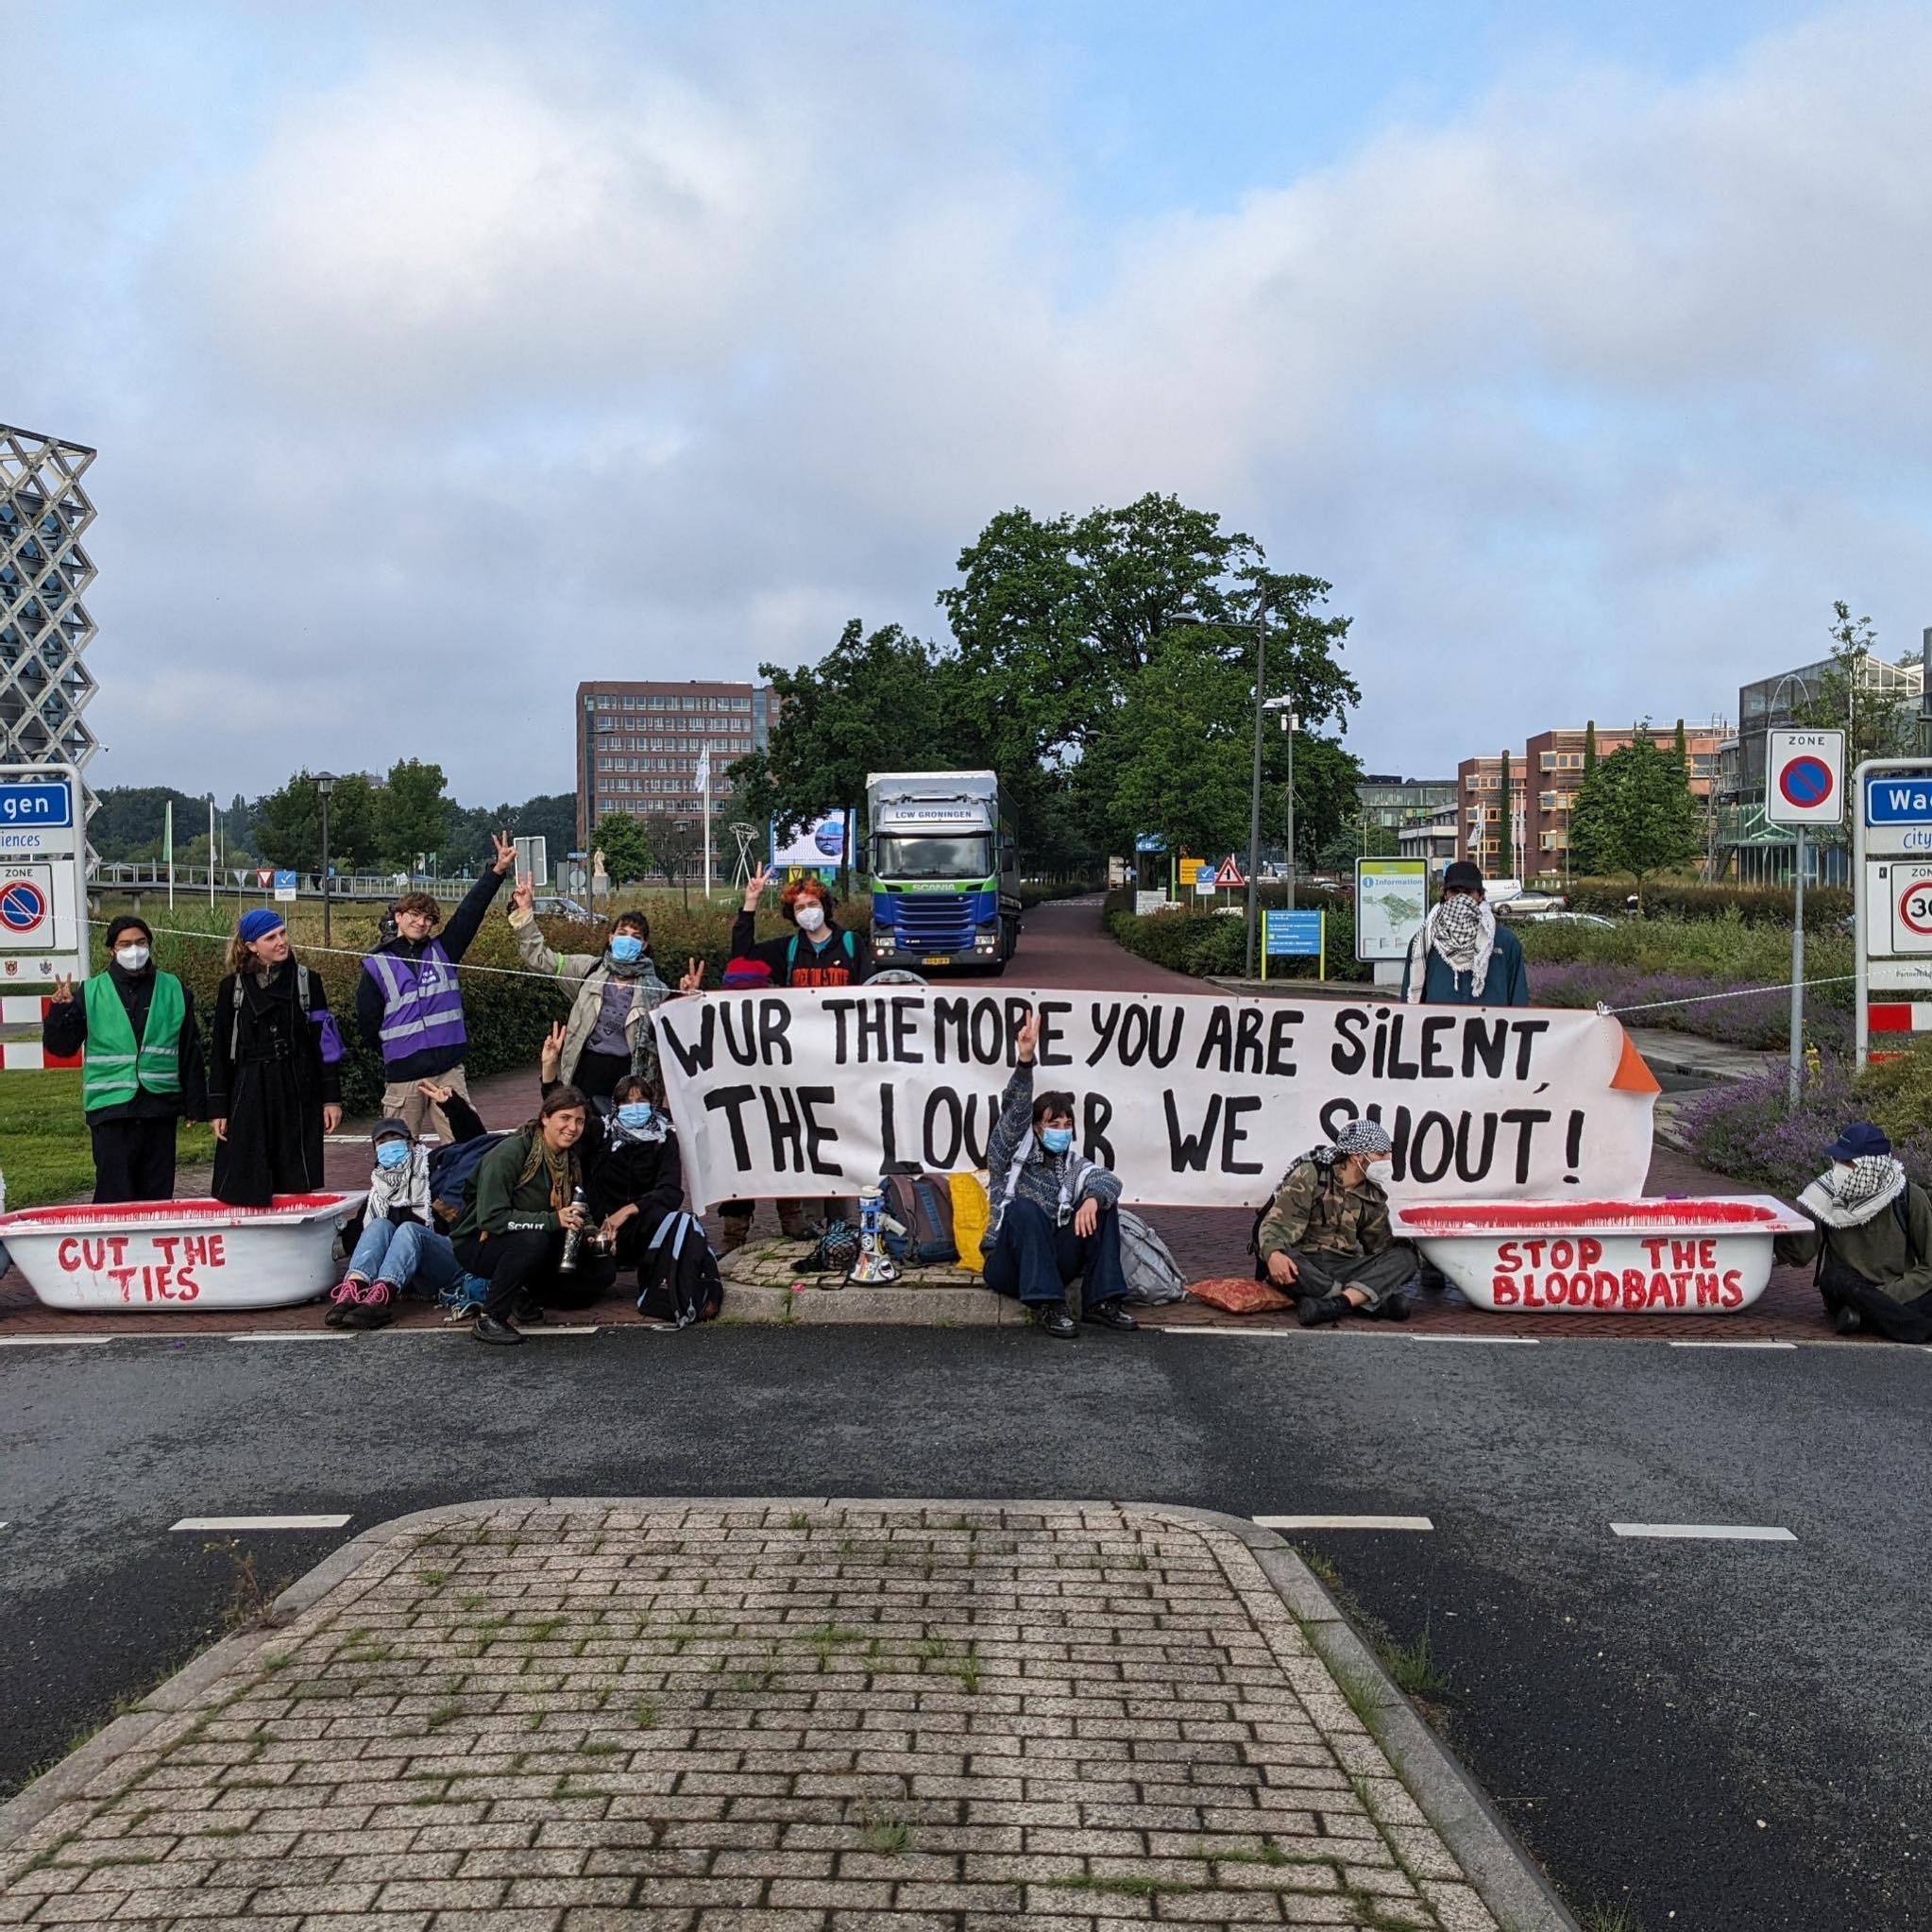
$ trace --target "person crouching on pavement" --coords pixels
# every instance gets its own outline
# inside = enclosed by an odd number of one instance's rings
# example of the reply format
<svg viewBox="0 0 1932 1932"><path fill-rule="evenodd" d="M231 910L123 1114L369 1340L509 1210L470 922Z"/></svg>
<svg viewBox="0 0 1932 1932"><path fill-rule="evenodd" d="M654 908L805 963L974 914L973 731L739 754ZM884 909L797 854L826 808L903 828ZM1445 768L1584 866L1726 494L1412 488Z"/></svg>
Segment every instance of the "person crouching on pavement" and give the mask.
<svg viewBox="0 0 1932 1932"><path fill-rule="evenodd" d="M1788 1264L1816 1263L1815 1281L1837 1333L1847 1334L1868 1330L1889 1340L1921 1344L1932 1338L1932 1197L1907 1177L1882 1130L1870 1123L1853 1122L1825 1152L1831 1165L1800 1195L1796 1205L1814 1224L1812 1230L1774 1238L1774 1260Z"/></svg>
<svg viewBox="0 0 1932 1932"><path fill-rule="evenodd" d="M1074 1095L1061 1091L1033 1095L1033 1062L1040 1031L1039 1015L1030 1015L1016 1034L1017 1066L1006 1089L989 1144L989 1224L982 1245L986 1285L1033 1309L1039 1324L1051 1336L1066 1340L1078 1334L1065 1296L1074 1279L1081 1279L1084 1319L1111 1330L1133 1330L1139 1325L1121 1304L1128 1287L1120 1260L1117 1206L1122 1191L1118 1178L1088 1161L1074 1148Z"/></svg>
<svg viewBox="0 0 1932 1932"><path fill-rule="evenodd" d="M617 1265L584 1238L590 1214L586 1203L576 1198L585 1180L578 1147L585 1133L590 1103L577 1088L564 1083L544 1093L537 1117L485 1154L466 1186L464 1212L451 1237L456 1257L466 1270L490 1283L474 1329L480 1341L511 1346L524 1339L512 1321L542 1321L542 1303L582 1308L610 1289ZM566 1236L577 1234L575 1266L565 1270Z"/></svg>
<svg viewBox="0 0 1932 1932"><path fill-rule="evenodd" d="M1385 1194L1372 1173L1379 1166L1385 1174L1393 1146L1387 1132L1376 1122L1360 1119L1342 1129L1331 1144L1312 1150L1292 1166L1258 1230L1255 1245L1261 1276L1296 1296L1299 1323L1310 1328L1335 1322L1353 1313L1399 1322L1408 1318L1408 1296L1417 1281L1418 1263L1413 1247L1393 1238Z"/></svg>

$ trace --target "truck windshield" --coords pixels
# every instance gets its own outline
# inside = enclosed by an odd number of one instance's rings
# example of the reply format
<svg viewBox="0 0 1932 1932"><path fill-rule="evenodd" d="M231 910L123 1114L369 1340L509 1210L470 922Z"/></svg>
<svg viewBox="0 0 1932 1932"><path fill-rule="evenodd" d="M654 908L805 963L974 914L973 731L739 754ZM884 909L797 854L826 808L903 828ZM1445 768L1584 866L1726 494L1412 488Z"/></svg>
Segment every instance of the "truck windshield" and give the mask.
<svg viewBox="0 0 1932 1932"><path fill-rule="evenodd" d="M888 879L984 879L992 873L990 839L983 834L923 834L919 835L881 835L878 841L877 875Z"/></svg>

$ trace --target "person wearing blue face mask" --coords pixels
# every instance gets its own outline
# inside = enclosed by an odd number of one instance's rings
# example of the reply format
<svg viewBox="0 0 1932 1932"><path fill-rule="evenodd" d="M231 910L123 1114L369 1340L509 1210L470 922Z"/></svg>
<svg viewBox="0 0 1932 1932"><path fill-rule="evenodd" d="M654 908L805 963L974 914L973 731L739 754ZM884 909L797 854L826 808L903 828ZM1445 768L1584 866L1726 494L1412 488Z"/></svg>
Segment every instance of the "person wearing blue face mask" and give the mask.
<svg viewBox="0 0 1932 1932"><path fill-rule="evenodd" d="M363 1229L342 1281L330 1293L326 1327L373 1328L386 1325L394 1316L396 1299L404 1288L415 1285L432 1295L455 1283L462 1272L449 1239L435 1227L429 1151L415 1141L405 1119L392 1116L378 1122L371 1134L375 1163L370 1178ZM424 1101L445 1110L455 1141L467 1140L484 1131L467 1098L449 1087L426 1080L421 1086Z"/></svg>
<svg viewBox="0 0 1932 1932"><path fill-rule="evenodd" d="M982 1246L986 1285L1032 1308L1039 1325L1053 1338L1071 1339L1079 1331L1067 1304L1067 1289L1079 1278L1084 1319L1097 1326L1126 1331L1139 1326L1121 1303L1128 1286L1120 1260L1117 1209L1123 1188L1117 1177L1088 1160L1075 1145L1075 1095L1066 1092L1033 1093L1034 1060L1041 1027L1038 1015L1030 1015L1015 1035L1016 1063L989 1142L989 1223Z"/></svg>
<svg viewBox="0 0 1932 1932"><path fill-rule="evenodd" d="M649 1017L655 1005L671 994L650 955L650 922L640 910L619 913L602 953L564 955L549 947L534 914L534 880L524 874L513 893L509 921L524 963L532 971L578 983L565 1034L559 1077L592 1100L600 1112L608 1111L613 1088L622 1076L635 1073L653 1084L657 1074L655 1040Z"/></svg>

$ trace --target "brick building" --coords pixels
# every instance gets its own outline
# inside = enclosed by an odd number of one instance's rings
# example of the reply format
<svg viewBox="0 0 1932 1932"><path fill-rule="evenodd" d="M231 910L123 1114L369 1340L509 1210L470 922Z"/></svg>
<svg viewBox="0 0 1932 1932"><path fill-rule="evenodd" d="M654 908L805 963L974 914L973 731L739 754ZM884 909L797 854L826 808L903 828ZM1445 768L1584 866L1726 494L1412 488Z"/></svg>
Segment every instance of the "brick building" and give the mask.
<svg viewBox="0 0 1932 1932"><path fill-rule="evenodd" d="M697 783L698 761L707 744L711 752L711 790L714 807L729 793L725 772L732 760L767 744L772 706L771 687L744 683L596 681L578 686L575 714L577 838L580 848L588 849L590 829L606 811L623 811L640 819L663 813L686 825L701 820L704 804Z"/></svg>

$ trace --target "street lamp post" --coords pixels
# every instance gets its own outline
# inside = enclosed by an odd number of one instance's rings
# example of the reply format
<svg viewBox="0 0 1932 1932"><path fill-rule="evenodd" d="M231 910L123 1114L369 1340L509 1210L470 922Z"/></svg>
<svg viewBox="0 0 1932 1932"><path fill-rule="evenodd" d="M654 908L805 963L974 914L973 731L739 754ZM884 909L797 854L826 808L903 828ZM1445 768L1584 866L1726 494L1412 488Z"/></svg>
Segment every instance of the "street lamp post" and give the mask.
<svg viewBox="0 0 1932 1932"><path fill-rule="evenodd" d="M323 945L326 951L331 944L329 833L329 801L336 783L335 775L325 771L317 774L315 782L320 806L321 888L323 928Z"/></svg>
<svg viewBox="0 0 1932 1932"><path fill-rule="evenodd" d="M1256 969L1258 865L1259 861L1259 822L1261 796L1263 715L1264 708L1267 600L1265 586L1259 587L1255 623L1256 640L1255 702L1251 779L1250 825L1246 908L1245 961L1244 977L1253 979Z"/></svg>
<svg viewBox="0 0 1932 1932"><path fill-rule="evenodd" d="M1267 701L1264 708L1279 715L1281 729L1287 737L1287 848L1285 884L1285 903L1287 910L1295 909L1296 896L1295 806L1294 785L1294 741L1300 723L1292 698L1284 696Z"/></svg>

